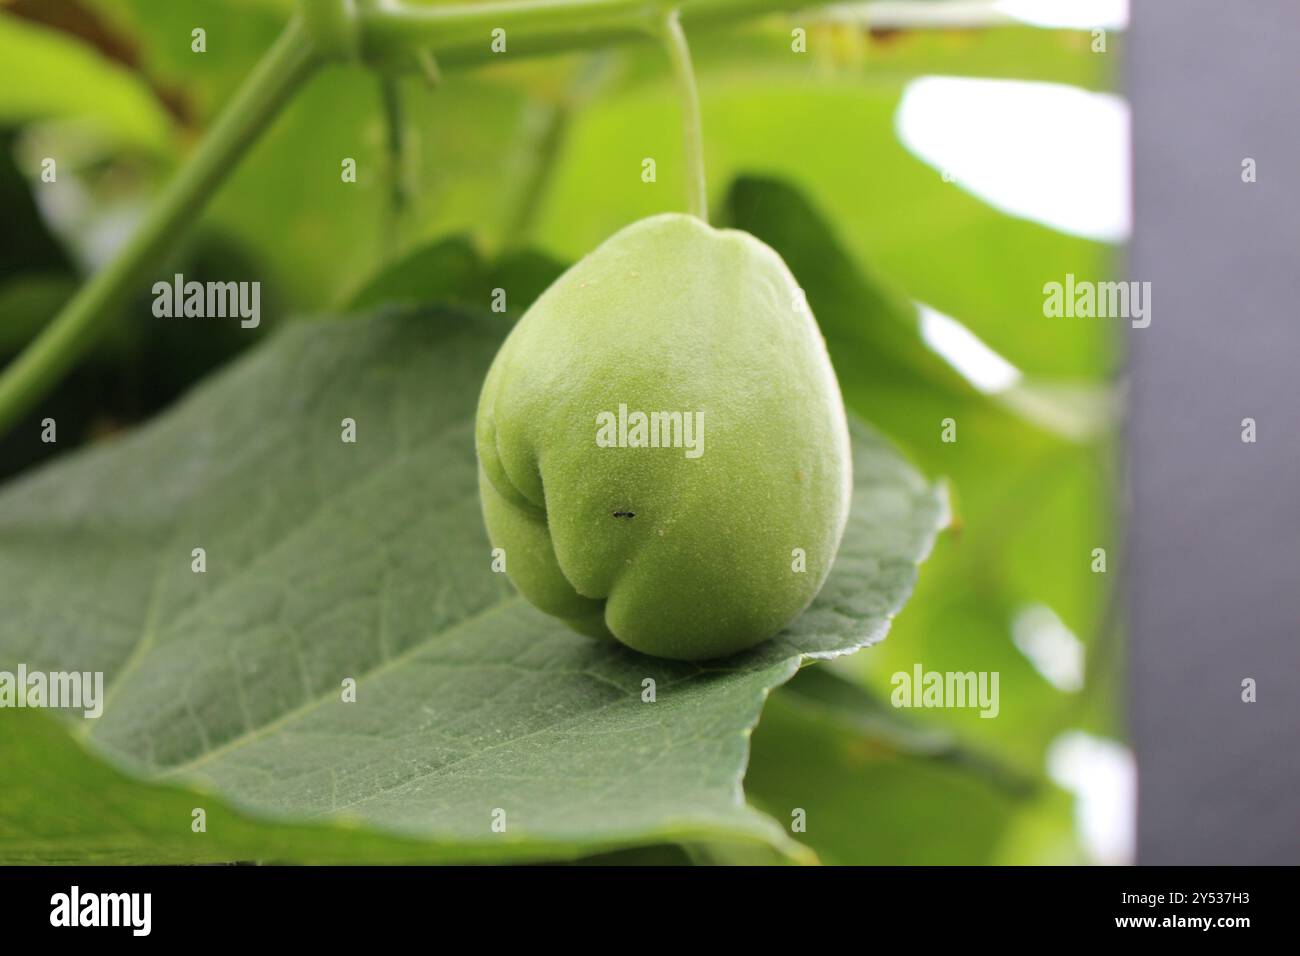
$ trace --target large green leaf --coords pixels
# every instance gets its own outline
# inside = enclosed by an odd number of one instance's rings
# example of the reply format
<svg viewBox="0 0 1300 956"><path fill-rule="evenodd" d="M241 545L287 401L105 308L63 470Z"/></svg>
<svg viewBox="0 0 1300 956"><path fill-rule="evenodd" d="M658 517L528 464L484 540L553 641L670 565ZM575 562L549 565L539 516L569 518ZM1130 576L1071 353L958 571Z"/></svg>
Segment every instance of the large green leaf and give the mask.
<svg viewBox="0 0 1300 956"><path fill-rule="evenodd" d="M384 834L350 820L297 824L263 819L232 809L227 801L208 790L144 781L122 772L79 745L60 722L37 710L8 710L0 718L0 765L6 769L5 786L0 789L0 862L7 864L109 864L253 861L320 864L423 863L451 860L492 862L502 856L502 846L483 841L425 840ZM533 841L512 843L507 852L512 859L550 858L583 854L586 845ZM669 826L662 836L686 843L704 837L717 841L727 836L716 831ZM807 859L798 847L785 845L795 862ZM736 842L718 845L768 848L768 843ZM196 828L195 810L203 810L202 830Z"/></svg>
<svg viewBox="0 0 1300 956"><path fill-rule="evenodd" d="M786 843L780 828L745 805L740 787L750 733L769 689L789 678L805 655L835 655L883 638L946 514L944 498L864 426L854 427L856 484L849 530L831 578L810 610L777 638L741 657L704 665L669 663L582 638L534 610L493 573L477 500L472 424L479 383L509 323L505 318L443 308L295 326L205 384L161 420L112 445L79 453L12 484L0 497L0 669L104 671L107 688L104 716L74 724L82 740L140 778L201 782L243 812L278 818L343 818L396 835L430 841L432 859L557 857L635 843L724 839ZM45 747L14 733L5 764L21 776ZM191 548L206 548L207 573L191 571ZM357 443L339 441L345 416L357 422ZM340 700L345 678L358 680L356 704ZM491 831L495 809L506 810L507 833ZM12 856L35 852L19 836L9 842ZM656 702L642 702L644 679L657 682ZM19 818L4 824L10 834L28 832Z"/></svg>

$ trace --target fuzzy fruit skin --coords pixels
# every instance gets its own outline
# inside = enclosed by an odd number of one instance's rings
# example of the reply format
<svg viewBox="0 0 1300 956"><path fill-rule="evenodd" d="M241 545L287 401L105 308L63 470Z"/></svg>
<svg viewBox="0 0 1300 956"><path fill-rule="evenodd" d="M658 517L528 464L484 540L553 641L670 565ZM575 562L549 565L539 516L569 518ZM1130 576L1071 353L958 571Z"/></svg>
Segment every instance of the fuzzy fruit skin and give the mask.
<svg viewBox="0 0 1300 956"><path fill-rule="evenodd" d="M852 479L849 440L842 400L821 333L807 308L796 308L797 284L776 252L747 233L712 228L692 216L666 213L636 222L617 233L566 272L536 301L505 340L485 380L478 409L476 435L483 509L492 544L506 551L508 575L530 602L588 636L613 638L638 651L665 658L696 661L728 655L768 639L805 609L825 581L846 525ZM688 459L683 448L597 446L597 415L627 410L704 412L703 453ZM794 548L806 551L806 573L792 571Z"/></svg>

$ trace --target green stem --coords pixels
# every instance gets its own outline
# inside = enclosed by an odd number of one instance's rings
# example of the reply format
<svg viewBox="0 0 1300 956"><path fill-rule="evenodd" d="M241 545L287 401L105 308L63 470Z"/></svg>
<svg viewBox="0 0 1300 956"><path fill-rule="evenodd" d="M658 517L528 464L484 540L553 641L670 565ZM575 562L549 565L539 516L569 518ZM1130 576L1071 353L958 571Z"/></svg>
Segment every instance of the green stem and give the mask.
<svg viewBox="0 0 1300 956"><path fill-rule="evenodd" d="M478 3L380 6L358 9L362 55L378 62L396 62L401 54L427 48L442 63L455 66L487 61L500 57L516 58L553 52L576 50L647 39L647 26L655 26L667 10L679 7L683 21L691 28L733 24L774 12L788 12L821 5L824 0L488 0ZM506 30L506 53L494 53L491 48L492 31L498 28Z"/></svg>
<svg viewBox="0 0 1300 956"><path fill-rule="evenodd" d="M294 91L311 73L316 61L310 42L296 19L291 22L252 73L188 161L164 191L147 216L114 259L90 279L20 355L0 375L0 434L7 430L46 393L93 341L93 335L138 287L178 235L190 223L210 195Z"/></svg>
<svg viewBox="0 0 1300 956"><path fill-rule="evenodd" d="M523 249L529 243L544 200L555 177L563 147L573 116L583 108L606 80L610 71L610 55L602 52L588 56L564 94L555 102L534 102L528 106L534 124L527 151L529 164L509 215L504 233L506 249Z"/></svg>
<svg viewBox="0 0 1300 956"><path fill-rule="evenodd" d="M570 108L566 102L532 102L527 105L526 123L533 129L529 136L529 164L516 194L503 234L506 249L522 249L528 245L556 167L558 158L570 121Z"/></svg>
<svg viewBox="0 0 1300 956"><path fill-rule="evenodd" d="M390 210L395 225L408 207L406 147L405 112L398 81L392 76L382 76L379 81L381 102L385 120L386 134L385 146L390 178Z"/></svg>
<svg viewBox="0 0 1300 956"><path fill-rule="evenodd" d="M492 0L492 2L422 6L406 5L370 8L359 11L362 26L363 44L369 52L378 49L407 48L412 44L430 44L447 46L463 43L479 43L488 54L493 30L504 29L508 55L511 39L550 33L576 34L645 21L656 9L652 0Z"/></svg>
<svg viewBox="0 0 1300 956"><path fill-rule="evenodd" d="M708 211L699 97L688 45L681 25L678 11L674 9L664 17L661 26L666 49L673 68L681 99L685 161L685 176L689 211L704 222L708 222Z"/></svg>

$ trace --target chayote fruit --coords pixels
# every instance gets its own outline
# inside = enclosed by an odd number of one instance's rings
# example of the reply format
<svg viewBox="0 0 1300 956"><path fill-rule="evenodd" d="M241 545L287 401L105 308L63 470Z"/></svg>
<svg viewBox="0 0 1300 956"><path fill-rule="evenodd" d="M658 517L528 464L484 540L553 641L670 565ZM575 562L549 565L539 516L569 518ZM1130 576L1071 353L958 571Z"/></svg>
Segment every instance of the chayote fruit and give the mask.
<svg viewBox="0 0 1300 956"><path fill-rule="evenodd" d="M825 581L845 527L852 479L849 441L841 396L822 337L789 270L773 250L746 232L713 229L693 216L664 213L627 226L563 274L531 307L505 340L486 378L478 407L476 437L484 515L493 546L504 549L508 576L529 601L588 636L615 638L636 651L689 661L728 655L771 637L808 605Z"/></svg>

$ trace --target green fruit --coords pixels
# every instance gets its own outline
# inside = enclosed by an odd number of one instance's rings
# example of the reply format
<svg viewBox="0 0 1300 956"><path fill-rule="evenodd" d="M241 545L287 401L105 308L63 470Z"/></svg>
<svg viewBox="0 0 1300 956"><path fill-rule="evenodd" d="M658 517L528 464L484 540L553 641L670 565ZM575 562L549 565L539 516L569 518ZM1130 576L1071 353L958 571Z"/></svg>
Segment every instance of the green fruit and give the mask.
<svg viewBox="0 0 1300 956"><path fill-rule="evenodd" d="M529 601L587 636L612 637L643 653L689 661L738 652L772 636L807 607L826 579L846 523L851 483L850 447L842 401L823 340L786 265L773 250L745 232L715 229L685 214L664 214L637 222L616 234L565 273L537 300L505 340L488 373L479 403L476 436L484 514L493 545L505 550L507 574Z"/></svg>

